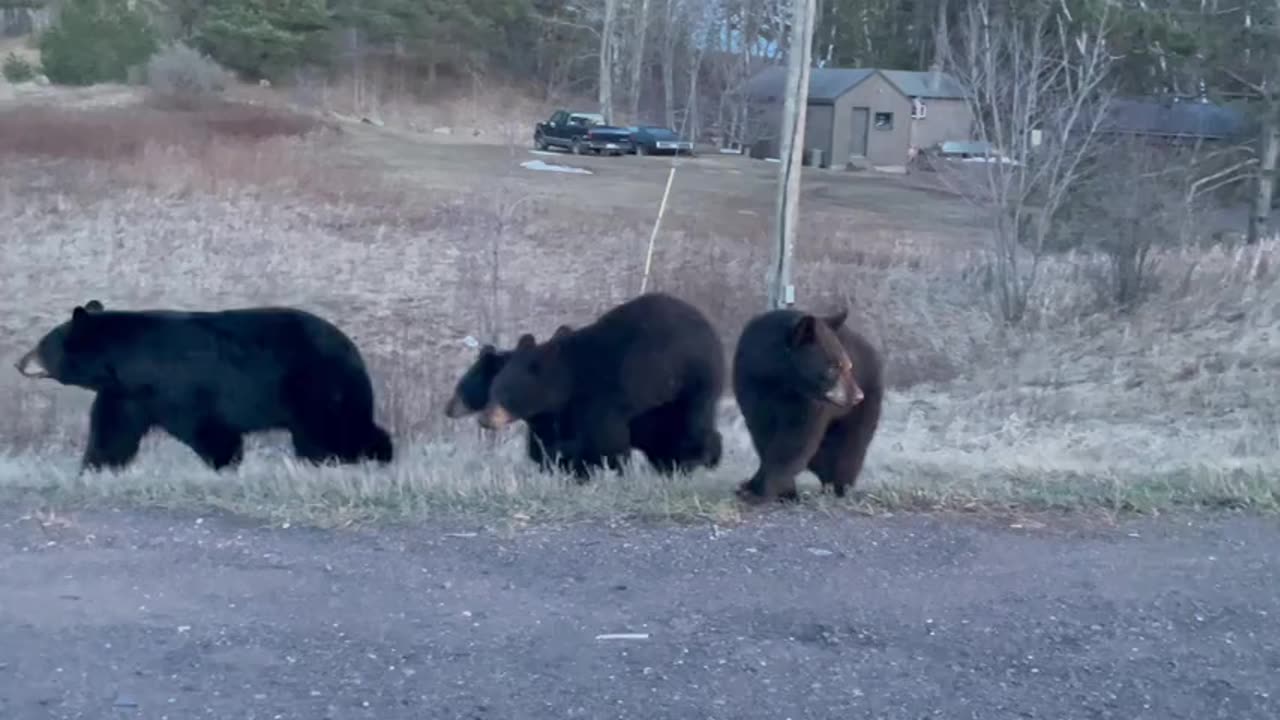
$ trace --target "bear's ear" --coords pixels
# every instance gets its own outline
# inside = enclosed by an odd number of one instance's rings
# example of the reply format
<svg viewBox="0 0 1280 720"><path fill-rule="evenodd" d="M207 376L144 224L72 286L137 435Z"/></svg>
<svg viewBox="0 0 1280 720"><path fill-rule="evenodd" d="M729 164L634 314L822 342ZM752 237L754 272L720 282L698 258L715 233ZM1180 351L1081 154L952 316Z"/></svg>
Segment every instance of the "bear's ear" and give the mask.
<svg viewBox="0 0 1280 720"><path fill-rule="evenodd" d="M832 314L823 318L824 322L833 330L840 328L845 322L848 316L848 308L843 308L834 314Z"/></svg>
<svg viewBox="0 0 1280 720"><path fill-rule="evenodd" d="M526 350L534 348L537 344L534 336L529 333L524 333L518 340L516 347L517 350Z"/></svg>
<svg viewBox="0 0 1280 720"><path fill-rule="evenodd" d="M789 337L789 343L791 347L799 348L814 343L816 336L816 325L817 319L812 315L805 315L798 319L791 329Z"/></svg>
<svg viewBox="0 0 1280 720"><path fill-rule="evenodd" d="M92 299L83 305L85 310L91 312L102 312L104 308L103 304L99 301L95 299Z"/></svg>
<svg viewBox="0 0 1280 720"><path fill-rule="evenodd" d="M552 338L559 338L572 332L572 327L563 324L556 328L553 334Z"/></svg>

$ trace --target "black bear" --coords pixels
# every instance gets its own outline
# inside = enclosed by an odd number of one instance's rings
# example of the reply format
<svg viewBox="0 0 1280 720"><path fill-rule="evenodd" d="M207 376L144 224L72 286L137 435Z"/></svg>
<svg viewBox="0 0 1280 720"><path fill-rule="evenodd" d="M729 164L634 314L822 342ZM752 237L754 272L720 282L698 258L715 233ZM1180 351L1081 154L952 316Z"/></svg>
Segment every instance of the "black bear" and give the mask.
<svg viewBox="0 0 1280 720"><path fill-rule="evenodd" d="M333 324L306 312L287 308L249 308L215 312L151 311L108 311L96 300L72 311L71 319L50 331L15 366L26 377L45 378L97 392L90 411L89 438L81 469L121 468L132 462L147 431L159 427L194 450L214 470L236 465L243 456L243 433L273 429L288 429L298 458L319 463L333 461L352 463L368 459L391 462L394 448L389 434L374 422L374 392L363 360L355 344Z"/></svg>
<svg viewBox="0 0 1280 720"><path fill-rule="evenodd" d="M500 350L491 344L485 344L480 348L477 358L466 370L456 383L452 396L446 406L445 413L448 418L457 419L482 411L488 405L490 388L493 380L512 355L513 350ZM553 413L544 413L526 418L526 455L541 469L548 471L558 466L562 469L567 469L567 465L560 463L556 459L561 452L557 416ZM557 337L572 330L569 326L561 325L552 337Z"/></svg>
<svg viewBox="0 0 1280 720"><path fill-rule="evenodd" d="M855 484L880 418L883 396L882 357L866 339L845 326L847 309L823 318L788 308L759 314L745 326L736 347L733 370L733 389L761 464L755 474L738 488L739 497L753 503L776 498L796 500L795 475L807 468L840 497Z"/></svg>
<svg viewBox="0 0 1280 720"><path fill-rule="evenodd" d="M649 293L614 307L588 326L562 333L539 345L531 335L524 335L490 385L488 403L479 419L482 426L494 429L548 412L557 415L559 447L577 476L585 479L593 469L605 466L620 471L632 448L640 449L660 472L690 471L697 466L715 467L721 459L722 440L716 426L716 408L725 383L724 348L713 326L695 306L665 293Z"/></svg>

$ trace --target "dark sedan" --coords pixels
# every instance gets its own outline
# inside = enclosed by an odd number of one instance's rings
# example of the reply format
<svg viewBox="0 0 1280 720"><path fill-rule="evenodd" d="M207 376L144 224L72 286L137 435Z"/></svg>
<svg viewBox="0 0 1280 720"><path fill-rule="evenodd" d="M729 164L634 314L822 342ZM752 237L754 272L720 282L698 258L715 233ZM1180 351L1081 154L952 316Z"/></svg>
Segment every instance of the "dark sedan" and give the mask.
<svg viewBox="0 0 1280 720"><path fill-rule="evenodd" d="M656 126L636 126L630 128L634 152L639 155L660 154L694 154L692 142L683 139L675 131L668 128Z"/></svg>

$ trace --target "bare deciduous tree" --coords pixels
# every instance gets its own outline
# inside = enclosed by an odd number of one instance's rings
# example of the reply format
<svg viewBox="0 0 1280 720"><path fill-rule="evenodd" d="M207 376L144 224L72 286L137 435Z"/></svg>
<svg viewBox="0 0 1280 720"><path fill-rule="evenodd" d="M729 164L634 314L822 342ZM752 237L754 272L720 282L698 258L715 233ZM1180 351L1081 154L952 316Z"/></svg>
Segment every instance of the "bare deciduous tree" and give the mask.
<svg viewBox="0 0 1280 720"><path fill-rule="evenodd" d="M1112 59L1105 44L1109 28L1109 5L1101 4L1093 18L1073 17L1064 5L1047 0L1012 6L981 0L970 0L955 46L943 52L945 68L963 85L974 119L975 136L999 152L952 186L989 213L994 237L993 252L998 309L1007 322L1019 322L1024 316L1054 219L1092 150L1110 96L1105 85Z"/></svg>
<svg viewBox="0 0 1280 720"><path fill-rule="evenodd" d="M638 116L644 75L646 54L646 42L649 28L650 6L650 0L639 0L639 6L635 11L633 35L631 39L629 102L629 111L632 122L638 122Z"/></svg>
<svg viewBox="0 0 1280 720"><path fill-rule="evenodd" d="M616 52L614 44L616 30L617 0L604 0L604 16L600 35L598 97L601 112L606 122L612 122L614 105L613 94L614 59Z"/></svg>

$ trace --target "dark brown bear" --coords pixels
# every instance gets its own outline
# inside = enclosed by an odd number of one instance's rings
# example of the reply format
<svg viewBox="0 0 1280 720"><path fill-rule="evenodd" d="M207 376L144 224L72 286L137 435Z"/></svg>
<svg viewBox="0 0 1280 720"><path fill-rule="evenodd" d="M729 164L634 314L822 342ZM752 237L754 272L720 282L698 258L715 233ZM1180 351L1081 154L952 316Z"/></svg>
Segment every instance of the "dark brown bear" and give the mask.
<svg viewBox="0 0 1280 720"><path fill-rule="evenodd" d="M795 476L806 468L818 477L824 488L830 484L839 498L854 486L880 419L883 394L881 356L865 338L844 326L847 310L824 318L787 308L758 315L745 326L736 348L733 372L733 388L761 464L755 474L738 488L739 497L749 502L797 498Z"/></svg>
<svg viewBox="0 0 1280 720"><path fill-rule="evenodd" d="M488 405L490 388L493 380L511 357L513 350L500 350L491 344L486 344L481 347L477 357L458 380L445 410L446 417L453 419L459 419L482 411ZM543 470L548 472L558 465L563 470L569 466L557 463L557 456L560 452L558 422L555 414L547 413L526 418L526 456ZM562 325L555 331L554 338L572 330L569 326Z"/></svg>
<svg viewBox="0 0 1280 720"><path fill-rule="evenodd" d="M668 294L650 293L624 303L601 315L594 323L554 337L542 345L526 334L490 386L489 403L479 420L483 426L496 429L515 421L553 412L559 419L559 447L571 463L574 473L584 479L595 469L605 466L620 471L633 447L643 450L658 470L688 472L698 466L716 467L721 457L721 436L715 426L717 402L723 390L725 372L723 346L713 326L697 308Z"/></svg>

